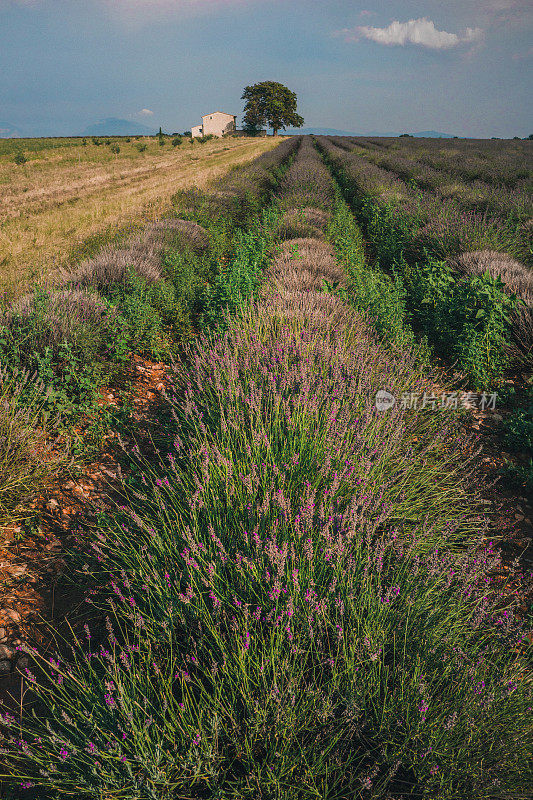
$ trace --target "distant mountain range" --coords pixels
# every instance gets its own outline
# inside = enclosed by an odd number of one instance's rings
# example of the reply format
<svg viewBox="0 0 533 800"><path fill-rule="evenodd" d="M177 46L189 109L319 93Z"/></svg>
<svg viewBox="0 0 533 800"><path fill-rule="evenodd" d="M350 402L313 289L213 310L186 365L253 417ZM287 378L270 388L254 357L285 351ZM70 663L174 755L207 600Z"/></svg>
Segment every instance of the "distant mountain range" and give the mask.
<svg viewBox="0 0 533 800"><path fill-rule="evenodd" d="M153 136L157 131L137 122L116 118L106 118L90 125L85 128L80 135L85 136L116 136L139 135Z"/></svg>
<svg viewBox="0 0 533 800"><path fill-rule="evenodd" d="M139 135L154 136L158 131L138 122L113 117L103 119L86 127L78 136L134 136ZM288 128L285 133L294 135L298 134L334 136L397 137L409 131L393 132L385 132L373 131L365 133L360 133L330 128L304 127L299 129ZM19 138L37 135L34 133L29 133L4 121L0 120L0 138ZM453 138L452 134L432 130L409 133L415 137L440 138ZM52 136L49 132L47 135Z"/></svg>
<svg viewBox="0 0 533 800"><path fill-rule="evenodd" d="M362 136L385 137L396 137L401 136L399 132L378 132L374 131L367 133L358 133L328 128L323 128L306 127L298 129L292 128L287 128L286 133L294 135L298 134L311 135L309 134L329 136ZM436 131L421 131L409 134L415 137L440 138L453 138L453 134L449 134ZM409 133L406 131L402 131L401 133Z"/></svg>

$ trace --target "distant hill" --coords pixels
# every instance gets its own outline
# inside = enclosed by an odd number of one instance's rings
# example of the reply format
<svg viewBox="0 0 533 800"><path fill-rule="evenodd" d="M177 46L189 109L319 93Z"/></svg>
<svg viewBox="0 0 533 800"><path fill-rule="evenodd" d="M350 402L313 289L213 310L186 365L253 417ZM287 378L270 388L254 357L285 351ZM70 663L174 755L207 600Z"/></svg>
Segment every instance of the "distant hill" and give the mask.
<svg viewBox="0 0 533 800"><path fill-rule="evenodd" d="M328 128L323 128L306 127L298 129L290 128L286 130L286 134L297 135L295 134L309 135L340 136L362 136L385 137L397 137L401 134L398 132L379 132L373 131L365 134ZM409 134L415 137L440 138L453 138L453 134L442 133L437 131L421 131ZM409 133L407 130L400 133Z"/></svg>
<svg viewBox="0 0 533 800"><path fill-rule="evenodd" d="M158 132L138 122L115 118L107 118L95 123L91 124L82 131L81 136L107 136L140 135L152 136Z"/></svg>
<svg viewBox="0 0 533 800"><path fill-rule="evenodd" d="M444 133L430 130L431 131L422 131L411 133L410 131L392 132L377 132L375 131L364 134L365 136L382 137L398 137L402 134L407 133L413 137L426 138L453 138L453 134Z"/></svg>
<svg viewBox="0 0 533 800"><path fill-rule="evenodd" d="M7 123L0 121L0 138L23 138L25 135L24 131Z"/></svg>

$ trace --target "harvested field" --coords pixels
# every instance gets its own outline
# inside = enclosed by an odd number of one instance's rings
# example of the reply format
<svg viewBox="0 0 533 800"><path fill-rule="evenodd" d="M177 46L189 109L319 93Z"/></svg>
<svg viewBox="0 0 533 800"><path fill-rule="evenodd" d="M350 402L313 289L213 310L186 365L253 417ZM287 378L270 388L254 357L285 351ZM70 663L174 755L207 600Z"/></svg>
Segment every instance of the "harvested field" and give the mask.
<svg viewBox="0 0 533 800"><path fill-rule="evenodd" d="M140 142L120 143L121 152L115 156L106 145L80 144L39 151L23 165L14 165L11 153L0 156L0 247L1 287L11 295L18 292L31 281L54 273L84 239L101 233L109 235L119 228L134 225L139 221L157 218L168 209L170 198L178 189L189 187L205 187L209 181L222 175L235 165L245 163L274 146L271 139L235 139L213 140L201 145L191 145L186 141L175 149L168 143L162 149L154 139L146 139L147 149L143 154L135 146Z"/></svg>

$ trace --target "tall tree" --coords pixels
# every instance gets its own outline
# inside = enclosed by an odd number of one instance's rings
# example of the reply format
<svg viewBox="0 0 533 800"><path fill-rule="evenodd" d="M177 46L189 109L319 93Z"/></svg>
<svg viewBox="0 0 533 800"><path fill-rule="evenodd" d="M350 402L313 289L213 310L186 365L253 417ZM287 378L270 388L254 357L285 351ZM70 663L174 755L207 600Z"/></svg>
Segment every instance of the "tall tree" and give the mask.
<svg viewBox="0 0 533 800"><path fill-rule="evenodd" d="M241 99L247 100L244 111L244 121L245 127L255 129L264 125L268 125L273 128L275 137L279 130L287 126L302 127L304 120L297 112L297 95L279 82L265 81L245 88Z"/></svg>

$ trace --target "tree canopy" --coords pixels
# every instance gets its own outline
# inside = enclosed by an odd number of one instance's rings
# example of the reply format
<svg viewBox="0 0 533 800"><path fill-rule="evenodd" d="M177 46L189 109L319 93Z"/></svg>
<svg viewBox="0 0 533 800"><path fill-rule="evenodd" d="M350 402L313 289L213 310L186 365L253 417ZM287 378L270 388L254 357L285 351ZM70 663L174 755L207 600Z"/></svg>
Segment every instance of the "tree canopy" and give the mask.
<svg viewBox="0 0 533 800"><path fill-rule="evenodd" d="M266 125L272 127L276 136L279 130L288 126L299 127L303 126L304 120L297 112L297 95L279 82L265 81L244 88L242 99L247 100L244 111L244 125L249 130L256 130Z"/></svg>

